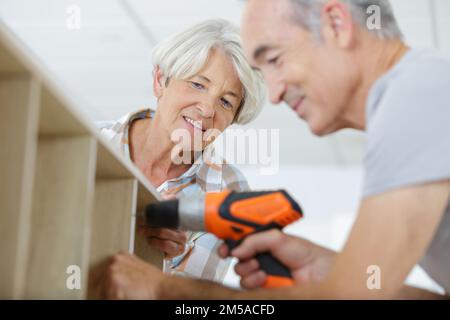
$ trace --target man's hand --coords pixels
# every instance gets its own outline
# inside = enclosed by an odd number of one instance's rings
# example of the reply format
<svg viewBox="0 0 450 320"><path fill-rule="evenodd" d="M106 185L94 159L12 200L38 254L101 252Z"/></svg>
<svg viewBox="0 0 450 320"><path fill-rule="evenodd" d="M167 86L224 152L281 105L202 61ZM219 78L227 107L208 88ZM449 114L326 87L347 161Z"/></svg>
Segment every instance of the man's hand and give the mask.
<svg viewBox="0 0 450 320"><path fill-rule="evenodd" d="M278 230L271 230L250 236L243 241L241 245L232 251L231 255L241 260L235 267L236 273L241 276L241 286L247 289L253 289L262 286L266 279L266 275L264 271L260 270L258 262L254 257L259 253L270 252L273 256L290 269L295 281L300 284L304 284L310 282L317 282L323 280L329 271L336 255L334 251L321 247L303 239L287 235ZM224 243L219 249L219 255L225 257L229 254L227 246Z"/></svg>
<svg viewBox="0 0 450 320"><path fill-rule="evenodd" d="M91 272L90 279L90 289L94 298L105 299L130 299L134 300L147 299L157 299L157 289L161 282L165 276L159 269L141 260L135 256L127 253L119 253L106 261Z"/></svg>

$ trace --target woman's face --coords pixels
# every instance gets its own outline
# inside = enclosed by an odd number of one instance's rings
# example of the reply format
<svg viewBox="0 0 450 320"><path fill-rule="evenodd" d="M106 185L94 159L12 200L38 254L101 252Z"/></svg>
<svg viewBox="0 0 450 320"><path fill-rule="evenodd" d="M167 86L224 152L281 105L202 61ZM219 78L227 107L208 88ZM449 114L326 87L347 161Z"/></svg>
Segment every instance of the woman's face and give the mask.
<svg viewBox="0 0 450 320"><path fill-rule="evenodd" d="M183 150L194 150L203 149L212 141L207 137L210 132L223 132L232 122L243 98L244 91L231 59L226 53L218 49L213 49L205 66L194 76L186 80L169 79L167 87L162 74L158 70L155 75L154 86L155 95L158 99L157 117L159 122L172 140L179 140L180 136L190 138L182 140ZM196 142L194 147L194 138Z"/></svg>

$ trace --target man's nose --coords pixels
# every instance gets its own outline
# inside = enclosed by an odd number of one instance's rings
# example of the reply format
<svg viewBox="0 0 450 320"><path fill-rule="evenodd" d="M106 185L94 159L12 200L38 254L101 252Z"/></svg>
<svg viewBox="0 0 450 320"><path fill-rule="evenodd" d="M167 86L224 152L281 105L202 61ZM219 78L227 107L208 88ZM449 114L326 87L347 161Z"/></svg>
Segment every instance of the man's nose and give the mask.
<svg viewBox="0 0 450 320"><path fill-rule="evenodd" d="M285 87L281 81L274 79L268 79L266 80L267 84L269 93L269 98L271 103L274 104L278 104L282 102L285 89L284 90Z"/></svg>

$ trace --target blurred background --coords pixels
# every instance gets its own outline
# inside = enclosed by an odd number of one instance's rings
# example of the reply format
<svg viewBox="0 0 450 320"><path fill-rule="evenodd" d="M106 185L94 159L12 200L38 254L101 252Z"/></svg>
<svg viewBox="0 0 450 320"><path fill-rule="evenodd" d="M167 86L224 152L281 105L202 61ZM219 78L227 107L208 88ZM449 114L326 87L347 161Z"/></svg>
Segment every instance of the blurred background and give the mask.
<svg viewBox="0 0 450 320"><path fill-rule="evenodd" d="M80 111L93 121L117 119L126 113L144 107L157 107L152 93L152 74L151 53L155 44L172 34L203 20L213 18L225 18L239 25L244 2L239 0L58 0L0 0L0 17L26 44L58 80L63 88L78 101ZM276 174L262 175L258 165L240 166L253 189L285 188L299 200L305 212L304 220L288 228L287 232L301 236L337 250L342 248L357 213L363 176L362 167L364 135L350 130L344 131L326 138L315 138L287 106L273 106L267 103L259 117L245 128L278 129L280 138L279 153L279 168ZM450 0L391 0L393 7L407 41L412 47L433 47L438 48L450 55L450 37L444 35L450 31ZM440 292L440 288L419 268L415 268L408 279L409 283ZM238 279L231 269L225 281L230 285L238 286Z"/></svg>

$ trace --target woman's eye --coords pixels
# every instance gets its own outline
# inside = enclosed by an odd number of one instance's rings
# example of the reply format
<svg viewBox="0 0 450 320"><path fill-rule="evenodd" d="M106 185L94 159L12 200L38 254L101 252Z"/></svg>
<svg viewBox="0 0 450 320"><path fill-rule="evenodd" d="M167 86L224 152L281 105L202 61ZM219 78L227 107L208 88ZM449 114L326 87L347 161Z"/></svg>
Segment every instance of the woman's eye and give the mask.
<svg viewBox="0 0 450 320"><path fill-rule="evenodd" d="M233 108L233 106L229 101L224 98L221 99L221 100L224 107L231 109Z"/></svg>
<svg viewBox="0 0 450 320"><path fill-rule="evenodd" d="M190 81L192 87L196 89L202 90L206 88L201 84L196 82L191 81L191 83Z"/></svg>

